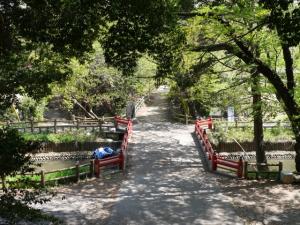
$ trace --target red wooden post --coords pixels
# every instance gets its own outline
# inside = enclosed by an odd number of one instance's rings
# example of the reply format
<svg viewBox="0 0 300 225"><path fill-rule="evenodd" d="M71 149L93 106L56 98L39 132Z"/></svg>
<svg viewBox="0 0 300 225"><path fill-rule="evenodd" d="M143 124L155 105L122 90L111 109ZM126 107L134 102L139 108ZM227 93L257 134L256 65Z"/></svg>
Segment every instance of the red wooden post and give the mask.
<svg viewBox="0 0 300 225"><path fill-rule="evenodd" d="M128 126L127 124L128 128L128 133L131 137L132 131L132 121L131 118L128 122Z"/></svg>
<svg viewBox="0 0 300 225"><path fill-rule="evenodd" d="M100 163L99 159L95 159L94 166L95 166L95 170L94 168L96 178L99 178L100 176Z"/></svg>
<svg viewBox="0 0 300 225"><path fill-rule="evenodd" d="M238 178L242 178L243 174L243 162L242 157L240 157L238 163L238 167L237 174Z"/></svg>
<svg viewBox="0 0 300 225"><path fill-rule="evenodd" d="M208 119L209 123L208 124L208 129L212 129L212 118L210 116Z"/></svg>
<svg viewBox="0 0 300 225"><path fill-rule="evenodd" d="M212 156L212 161L211 159L212 163L212 171L216 171L217 169L217 156L215 152L214 152Z"/></svg>
<svg viewBox="0 0 300 225"><path fill-rule="evenodd" d="M94 160L90 160L90 177L92 178L94 175Z"/></svg>
<svg viewBox="0 0 300 225"><path fill-rule="evenodd" d="M202 136L204 145L205 151L207 151L206 147L207 139L206 131L207 130L203 129Z"/></svg>
<svg viewBox="0 0 300 225"><path fill-rule="evenodd" d="M120 170L124 170L125 169L124 166L125 164L124 159L125 161L124 152L122 148L119 156L120 160L119 167Z"/></svg>

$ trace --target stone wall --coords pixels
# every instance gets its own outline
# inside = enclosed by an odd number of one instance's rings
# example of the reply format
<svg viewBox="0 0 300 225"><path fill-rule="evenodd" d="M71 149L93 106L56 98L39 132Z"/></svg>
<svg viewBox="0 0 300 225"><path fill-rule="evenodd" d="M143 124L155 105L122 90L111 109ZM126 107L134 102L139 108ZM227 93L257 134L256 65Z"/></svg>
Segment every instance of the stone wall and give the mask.
<svg viewBox="0 0 300 225"><path fill-rule="evenodd" d="M60 152L72 152L89 151L91 152L98 147L110 147L114 149L120 148L122 141L115 141L111 142L82 142L84 143L78 142L58 143L45 142L41 143L41 147L34 152L36 153L41 153Z"/></svg>

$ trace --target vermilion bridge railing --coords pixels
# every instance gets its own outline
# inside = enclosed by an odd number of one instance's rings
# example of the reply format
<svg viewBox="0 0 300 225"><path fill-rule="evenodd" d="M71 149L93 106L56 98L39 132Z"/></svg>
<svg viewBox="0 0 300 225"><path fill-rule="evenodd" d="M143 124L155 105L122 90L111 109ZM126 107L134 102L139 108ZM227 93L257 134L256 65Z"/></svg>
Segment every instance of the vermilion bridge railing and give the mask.
<svg viewBox="0 0 300 225"><path fill-rule="evenodd" d="M196 134L198 139L202 145L202 149L204 150L207 155L208 160L211 162L211 167L212 171L216 171L218 168L222 168L222 169L234 171L238 177L238 178L242 178L243 174L243 161L241 157L238 161L231 160L225 159L216 152L210 142L208 136L206 132L206 129L212 129L213 125L213 121L212 118L209 118L205 120L201 119L195 121L195 132Z"/></svg>
<svg viewBox="0 0 300 225"><path fill-rule="evenodd" d="M128 140L132 133L132 121L130 120L124 119L120 117L114 117L116 129L117 128L124 128L124 135L123 135L121 147L120 152L118 155L102 159L95 159L94 165L95 175L98 179L100 176L100 168L105 166L112 165L119 165L119 169L121 170L125 170L127 154Z"/></svg>

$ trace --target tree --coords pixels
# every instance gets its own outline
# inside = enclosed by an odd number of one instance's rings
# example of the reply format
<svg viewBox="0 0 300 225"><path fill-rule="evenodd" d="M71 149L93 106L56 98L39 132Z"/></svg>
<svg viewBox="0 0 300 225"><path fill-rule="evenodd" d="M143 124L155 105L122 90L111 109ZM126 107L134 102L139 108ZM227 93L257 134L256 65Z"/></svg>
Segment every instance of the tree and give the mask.
<svg viewBox="0 0 300 225"><path fill-rule="evenodd" d="M78 1L46 1L14 0L0 0L0 72L1 76L0 89L0 106L5 109L16 101L15 94L25 94L36 99L46 96L50 93L49 83L63 80L71 72L67 63L71 57L84 57L84 53L92 50L92 45L95 39L99 36L100 28L103 23L105 5L104 7L101 1L92 0Z"/></svg>
<svg viewBox="0 0 300 225"><path fill-rule="evenodd" d="M137 61L145 52L149 55L158 63L157 74L157 78L171 74L179 65L182 45L184 38L183 32L179 28L177 21L176 13L179 8L176 1L169 0L165 1L162 0L145 2L138 0L123 1L112 1L107 11L108 15L107 20L109 24L107 28L100 41L104 50L104 55L107 63L122 70L125 75L133 74L134 69L137 65Z"/></svg>
<svg viewBox="0 0 300 225"><path fill-rule="evenodd" d="M300 15L299 3L291 0L285 1L276 0L272 1L203 1L205 0L184 2L182 9L191 11L179 13L181 0L177 6L169 2L164 5L159 1L152 4L163 6L161 11L166 12L167 17L155 14L157 24L163 25L153 32L149 31L151 24L139 23L143 17L149 19L154 16L150 8L146 8L149 12L143 12L146 16L142 17L136 9L139 5L124 6L124 11L118 12L124 20L113 19L111 29L126 31L119 39L113 35L109 36L104 43L105 49L111 49L106 52L106 57L111 64L123 64L126 60L128 68L132 68L139 53L147 50L153 54L160 53L156 55L156 59L161 62L158 67L158 72L162 74L174 74L178 67L184 38L178 30L178 25L186 26L183 19L193 17L198 26L199 36L193 43L188 43L192 51L203 53L221 51L228 55L234 56L234 60L239 60L266 78L274 88L277 98L282 104L292 126L296 141L295 149L296 153L296 169L300 172L300 107L295 95L296 82L293 67L293 55L291 50L298 46L300 37L298 28ZM282 59L285 75L278 70L278 63ZM201 56L199 62L193 68L200 68L203 63ZM137 27L138 32L132 36L131 30ZM134 12L126 18L125 11ZM131 40L126 44L129 35ZM170 34L177 34L169 38ZM170 17L169 22L165 19ZM148 37L153 38L149 41ZM137 41L133 44L127 44ZM146 27L138 25L142 24Z"/></svg>
<svg viewBox="0 0 300 225"><path fill-rule="evenodd" d="M177 7L175 1L153 1L146 3L136 0L124 1L84 0L77 1L65 0L50 1L12 0L0 0L0 72L1 76L0 89L0 106L5 109L16 101L15 94L25 94L38 100L52 92L48 84L56 81L61 82L69 75L73 73L68 64L74 56L82 63L86 57L86 52L92 51L94 41L98 39L103 46L106 63L115 66L121 70L123 74L129 75L133 74L137 59L146 53L165 65L159 67L158 74L167 73L176 64L172 63L178 52L165 51L172 46L173 40L179 40L182 36L178 35L180 32L173 29L177 22L173 15Z"/></svg>
<svg viewBox="0 0 300 225"><path fill-rule="evenodd" d="M6 128L0 128L0 140L1 144L0 149L0 176L2 181L3 189L6 189L5 177L10 176L16 175L17 172L26 172L34 170L31 167L32 162L28 153L31 153L36 147L34 144L26 142L19 134L17 130Z"/></svg>
<svg viewBox="0 0 300 225"><path fill-rule="evenodd" d="M0 175L2 183L2 193L0 196L0 216L13 224L18 220L30 219L28 220L37 219L43 217L46 221L48 218L44 216L37 210L32 209L27 205L39 203L41 204L51 200L51 197L55 196L55 193L47 190L47 189L32 186L32 183L29 183L31 188L27 189L27 184L28 178L24 175L29 172L33 172L35 166L30 155L38 146L34 143L25 141L24 139L17 130L8 128L0 128L0 140L1 144L0 149ZM6 185L6 177L19 175L19 177L16 184L10 184L8 188Z"/></svg>
<svg viewBox="0 0 300 225"><path fill-rule="evenodd" d="M204 52L210 52L223 51L240 59L246 64L253 68L267 79L274 88L277 98L281 103L291 123L296 141L295 149L296 153L296 170L300 172L300 106L298 101L295 96L297 85L295 81L294 67L292 49L298 46L300 38L298 26L299 26L300 10L299 3L292 1L253 1L219 2L211 2L205 7L201 7L188 15L195 16L200 20L201 27L214 26L216 39L211 37L204 33L201 41L194 43L197 46L192 50ZM278 61L278 57L282 59L285 72L284 74L276 68ZM258 45L261 54L258 56L252 46ZM248 21L256 25L248 27ZM271 63L269 63L268 57L272 58ZM282 54L277 55L281 50Z"/></svg>
<svg viewBox="0 0 300 225"><path fill-rule="evenodd" d="M82 114L82 108L84 108L84 113L83 115L94 118L96 116L110 115L110 116L122 113L126 105L128 99L131 98L145 95L153 85L151 81L155 75L156 65L148 59L150 57L143 56L137 61L137 65L132 76L126 77L122 76L122 72L108 65L105 61L102 49L98 42L94 42L94 52L89 54L89 56L85 63L80 64L78 60L73 59L70 64L73 75L67 78L65 82L52 85L53 95L56 96L60 96L63 100L64 106L75 115Z"/></svg>
<svg viewBox="0 0 300 225"><path fill-rule="evenodd" d="M101 26L106 26L102 19L106 17L105 8L108 4L102 5L105 1L91 0L72 1L68 0L46 1L16 0L0 0L0 110L7 109L17 101L16 94L26 95L35 99L40 99L49 94L51 90L48 84L57 81L63 81L71 72L67 64L73 56L82 59L87 51L91 51L94 40L99 37ZM27 155L30 151L32 146L28 145L23 140L16 131L4 128L0 128L0 135L1 144L0 151L0 175L4 185L5 193L0 197L1 205L1 214L3 211L19 213L20 207L15 207L13 212L13 206L23 206L27 203L33 203L39 200L35 191L26 191L19 189L5 188L5 177L30 168L30 157Z"/></svg>
<svg viewBox="0 0 300 225"><path fill-rule="evenodd" d="M253 101L252 104L253 111L253 115L254 121L253 119L254 131L254 143L256 151L256 162L259 163L267 163L267 159L263 147L264 140L263 123L262 101L262 97L260 81L260 75L255 71L254 71L251 76L251 89ZM258 170L265 167L258 166Z"/></svg>

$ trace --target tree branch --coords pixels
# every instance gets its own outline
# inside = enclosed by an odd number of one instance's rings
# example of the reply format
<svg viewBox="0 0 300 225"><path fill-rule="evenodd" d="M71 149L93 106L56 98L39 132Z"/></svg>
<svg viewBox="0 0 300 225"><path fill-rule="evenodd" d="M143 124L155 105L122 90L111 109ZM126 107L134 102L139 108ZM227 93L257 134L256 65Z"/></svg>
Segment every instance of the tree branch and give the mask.
<svg viewBox="0 0 300 225"><path fill-rule="evenodd" d="M228 43L218 43L220 44L206 45L198 46L191 49L189 50L197 52L202 51L211 52L218 51L227 50L229 47Z"/></svg>

